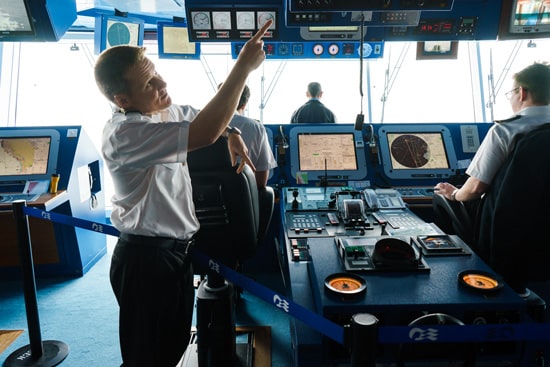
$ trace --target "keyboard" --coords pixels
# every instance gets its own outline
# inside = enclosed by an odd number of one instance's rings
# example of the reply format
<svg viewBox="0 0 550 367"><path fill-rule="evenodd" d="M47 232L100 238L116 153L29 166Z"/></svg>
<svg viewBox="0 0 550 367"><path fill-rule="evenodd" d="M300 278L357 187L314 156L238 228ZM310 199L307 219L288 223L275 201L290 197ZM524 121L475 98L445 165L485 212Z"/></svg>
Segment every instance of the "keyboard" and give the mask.
<svg viewBox="0 0 550 367"><path fill-rule="evenodd" d="M381 211L376 213L383 218L391 227L395 229L402 228L408 228L415 227L419 225L425 224L425 222L414 214L407 211Z"/></svg>

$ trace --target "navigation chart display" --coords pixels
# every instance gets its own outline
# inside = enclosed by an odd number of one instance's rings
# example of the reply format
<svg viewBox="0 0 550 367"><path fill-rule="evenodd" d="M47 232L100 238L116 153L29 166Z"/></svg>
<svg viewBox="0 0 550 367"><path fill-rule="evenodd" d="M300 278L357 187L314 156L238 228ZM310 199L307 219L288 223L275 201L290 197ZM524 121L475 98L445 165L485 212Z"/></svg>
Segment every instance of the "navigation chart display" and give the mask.
<svg viewBox="0 0 550 367"><path fill-rule="evenodd" d="M51 137L16 137L4 138L0 137L0 176L9 176L26 175L43 174L47 173L48 165L48 161L51 142Z"/></svg>
<svg viewBox="0 0 550 367"><path fill-rule="evenodd" d="M383 126L379 129L380 151L384 172L389 179L417 179L446 178L455 174L458 165L450 131L442 125L392 125Z"/></svg>
<svg viewBox="0 0 550 367"><path fill-rule="evenodd" d="M449 165L441 133L418 133L414 134L408 133L388 133L388 142L390 146L392 168L397 169L435 168L441 168L448 169Z"/></svg>
<svg viewBox="0 0 550 367"><path fill-rule="evenodd" d="M301 134L298 136L299 152L300 156L299 161L299 168L306 171L317 170L357 170L354 136L351 132L346 134Z"/></svg>

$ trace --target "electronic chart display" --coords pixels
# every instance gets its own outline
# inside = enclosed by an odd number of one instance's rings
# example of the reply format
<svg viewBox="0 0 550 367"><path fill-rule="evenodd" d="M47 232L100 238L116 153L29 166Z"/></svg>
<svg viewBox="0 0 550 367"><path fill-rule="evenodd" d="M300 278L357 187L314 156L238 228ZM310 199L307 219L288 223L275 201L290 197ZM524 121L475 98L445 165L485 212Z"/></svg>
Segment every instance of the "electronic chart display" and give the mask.
<svg viewBox="0 0 550 367"><path fill-rule="evenodd" d="M329 126L302 126L292 128L289 133L289 140L291 152L291 173L298 183L306 183L311 180L316 181L325 180L360 180L366 177L366 166L364 144L360 131L353 130L353 126L347 125L334 126Z"/></svg>
<svg viewBox="0 0 550 367"><path fill-rule="evenodd" d="M380 151L385 175L391 179L447 178L456 173L457 162L450 132L446 127L439 125L410 126L404 125L388 125L380 128L378 133L380 144Z"/></svg>

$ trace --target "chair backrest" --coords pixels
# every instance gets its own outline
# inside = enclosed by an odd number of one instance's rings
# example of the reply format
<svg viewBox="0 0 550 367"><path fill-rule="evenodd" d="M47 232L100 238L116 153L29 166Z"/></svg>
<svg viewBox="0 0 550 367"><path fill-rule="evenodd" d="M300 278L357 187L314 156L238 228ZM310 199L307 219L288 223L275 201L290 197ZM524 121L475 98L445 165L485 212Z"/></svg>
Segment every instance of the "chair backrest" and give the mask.
<svg viewBox="0 0 550 367"><path fill-rule="evenodd" d="M521 289L529 282L550 279L550 239L543 233L550 220L550 122L526 134L517 141L513 152L497 174L489 191L484 195L476 222L476 226L474 250L514 288Z"/></svg>
<svg viewBox="0 0 550 367"><path fill-rule="evenodd" d="M236 174L236 167L232 166L226 140L220 137L214 144L189 153L187 160L193 188L193 197L196 214L201 226L196 236L196 248L228 266L235 267L239 262L252 256L260 242L266 230L263 226L268 226L270 221L273 208L274 195L269 198L268 190L259 192L253 171L247 165L241 174ZM205 273L204 269L196 269L195 273Z"/></svg>

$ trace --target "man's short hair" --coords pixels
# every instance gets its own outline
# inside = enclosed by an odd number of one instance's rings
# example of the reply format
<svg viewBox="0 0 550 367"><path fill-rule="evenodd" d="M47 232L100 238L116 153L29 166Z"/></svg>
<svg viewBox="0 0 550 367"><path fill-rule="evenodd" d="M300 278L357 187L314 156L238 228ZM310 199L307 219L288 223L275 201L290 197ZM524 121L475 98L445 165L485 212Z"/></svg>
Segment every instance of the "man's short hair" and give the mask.
<svg viewBox="0 0 550 367"><path fill-rule="evenodd" d="M240 97L237 108L238 109L244 108L247 104L249 100L251 93L249 87L246 85L245 85Z"/></svg>
<svg viewBox="0 0 550 367"><path fill-rule="evenodd" d="M116 94L123 93L128 91L128 80L124 77L129 68L145 58L145 54L146 48L126 45L120 45L109 48L102 52L97 59L94 69L94 74L97 86L103 95L113 103L115 102L114 97Z"/></svg>
<svg viewBox="0 0 550 367"><path fill-rule="evenodd" d="M308 93L309 93L311 97L315 98L319 97L322 91L322 89L320 83L316 82L312 82L308 84Z"/></svg>
<svg viewBox="0 0 550 367"><path fill-rule="evenodd" d="M520 86L527 90L531 95L533 103L541 105L546 105L550 104L550 67L548 63L544 62L535 62L513 75L513 77L518 86Z"/></svg>

